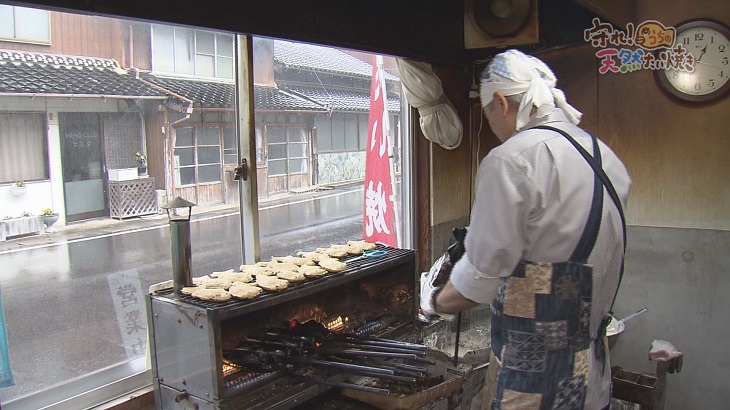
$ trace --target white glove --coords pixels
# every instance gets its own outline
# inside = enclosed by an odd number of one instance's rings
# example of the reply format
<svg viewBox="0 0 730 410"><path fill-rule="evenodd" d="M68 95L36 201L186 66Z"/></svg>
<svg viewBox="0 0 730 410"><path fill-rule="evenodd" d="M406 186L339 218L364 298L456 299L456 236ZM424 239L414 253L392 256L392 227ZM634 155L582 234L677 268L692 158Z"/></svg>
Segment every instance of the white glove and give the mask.
<svg viewBox="0 0 730 410"><path fill-rule="evenodd" d="M430 318L439 316L445 320L452 321L456 316L452 314L440 313L435 310L435 300L437 295L443 288L448 279L451 269L451 263L447 253L437 260L428 272L422 272L420 282L420 307L424 315Z"/></svg>

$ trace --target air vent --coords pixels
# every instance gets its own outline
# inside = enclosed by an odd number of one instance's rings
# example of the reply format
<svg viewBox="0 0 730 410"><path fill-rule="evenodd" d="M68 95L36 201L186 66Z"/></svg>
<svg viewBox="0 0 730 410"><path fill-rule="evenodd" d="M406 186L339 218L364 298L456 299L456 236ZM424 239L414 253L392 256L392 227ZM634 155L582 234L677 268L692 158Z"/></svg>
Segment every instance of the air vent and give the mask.
<svg viewBox="0 0 730 410"><path fill-rule="evenodd" d="M496 47L537 43L539 39L537 8L537 0L465 0L464 31L465 48L470 49Z"/></svg>

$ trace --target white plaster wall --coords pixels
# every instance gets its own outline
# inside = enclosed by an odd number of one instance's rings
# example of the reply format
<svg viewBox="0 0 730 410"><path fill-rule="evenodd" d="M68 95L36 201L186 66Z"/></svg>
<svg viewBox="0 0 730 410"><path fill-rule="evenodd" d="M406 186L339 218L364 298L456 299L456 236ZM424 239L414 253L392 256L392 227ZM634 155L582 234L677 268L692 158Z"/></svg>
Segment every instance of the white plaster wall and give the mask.
<svg viewBox="0 0 730 410"><path fill-rule="evenodd" d="M43 182L27 182L25 193L21 196L16 197L12 192L14 184L3 184L0 188L0 219L7 217L19 217L24 212L28 212L34 215L39 215L44 208L52 207L53 203L51 193L51 185L48 180Z"/></svg>
<svg viewBox="0 0 730 410"><path fill-rule="evenodd" d="M63 182L60 134L58 114L62 112L118 112L118 100L114 99L90 98L57 98L35 97L0 97L0 112L42 112L46 114L48 151L49 159L49 179L45 181L26 182L27 188L26 193L18 198L11 193L13 184L6 184L0 185L0 219L8 216L15 217L19 216L24 212L28 212L34 215L40 214L43 209L50 208L61 215L56 225L65 225L65 203L63 191Z"/></svg>

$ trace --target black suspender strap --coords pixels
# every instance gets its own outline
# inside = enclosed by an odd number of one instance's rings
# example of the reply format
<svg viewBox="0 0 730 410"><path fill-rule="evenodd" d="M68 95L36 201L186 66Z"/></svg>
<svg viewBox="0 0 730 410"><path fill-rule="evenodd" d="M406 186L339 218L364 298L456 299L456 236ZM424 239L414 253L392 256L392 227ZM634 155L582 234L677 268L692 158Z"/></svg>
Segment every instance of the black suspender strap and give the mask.
<svg viewBox="0 0 730 410"><path fill-rule="evenodd" d="M551 126L541 125L532 128L551 130L559 133L565 137L579 152L593 169L596 176L602 183L617 208L621 219L623 232L623 237L624 257L626 248L626 226L624 212L619 198L609 178L605 173L600 164L574 139L564 131ZM618 285L620 285L623 276L624 264L622 260ZM598 142L596 137L590 132L594 146L594 151L598 146ZM611 307L612 308L618 292L616 292Z"/></svg>
<svg viewBox="0 0 730 410"><path fill-rule="evenodd" d="M603 186L598 176L594 174L594 185L591 206L586 224L576 247L570 257L570 261L575 261L586 264L596 242L600 228L602 216L604 192ZM593 157L600 166L601 160L600 147L595 140L593 143Z"/></svg>

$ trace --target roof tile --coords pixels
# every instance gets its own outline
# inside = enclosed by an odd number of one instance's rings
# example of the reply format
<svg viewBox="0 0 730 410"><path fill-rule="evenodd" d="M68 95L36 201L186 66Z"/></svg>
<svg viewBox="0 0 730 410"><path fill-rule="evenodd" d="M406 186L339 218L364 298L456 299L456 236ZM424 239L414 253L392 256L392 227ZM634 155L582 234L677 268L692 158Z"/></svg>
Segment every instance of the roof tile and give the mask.
<svg viewBox="0 0 730 410"><path fill-rule="evenodd" d="M35 94L49 94L103 96L123 96L166 97L164 93L139 81L120 67L115 60L92 57L77 57L15 51L0 50L0 94L22 93Z"/></svg>

